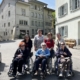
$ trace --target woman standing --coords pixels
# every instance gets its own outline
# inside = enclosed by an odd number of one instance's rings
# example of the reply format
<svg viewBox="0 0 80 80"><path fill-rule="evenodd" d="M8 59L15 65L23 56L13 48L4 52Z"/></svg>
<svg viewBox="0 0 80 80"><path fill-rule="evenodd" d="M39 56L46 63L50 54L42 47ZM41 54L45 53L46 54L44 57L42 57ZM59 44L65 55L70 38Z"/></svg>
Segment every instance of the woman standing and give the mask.
<svg viewBox="0 0 80 80"><path fill-rule="evenodd" d="M54 47L54 40L52 38L52 33L50 31L47 35L47 39L44 40L45 44L46 42L47 48L51 49L50 50L50 57L52 58L54 55L54 49L53 51Z"/></svg>
<svg viewBox="0 0 80 80"><path fill-rule="evenodd" d="M26 34L24 39L25 40L21 41L25 43L25 47L29 52L30 54L31 52L32 44L32 40L31 40L29 35L27 34Z"/></svg>
<svg viewBox="0 0 80 80"><path fill-rule="evenodd" d="M34 38L34 45L35 51L41 48L41 44L44 40L44 36L42 34L42 30L40 29L38 29L37 33L38 33Z"/></svg>

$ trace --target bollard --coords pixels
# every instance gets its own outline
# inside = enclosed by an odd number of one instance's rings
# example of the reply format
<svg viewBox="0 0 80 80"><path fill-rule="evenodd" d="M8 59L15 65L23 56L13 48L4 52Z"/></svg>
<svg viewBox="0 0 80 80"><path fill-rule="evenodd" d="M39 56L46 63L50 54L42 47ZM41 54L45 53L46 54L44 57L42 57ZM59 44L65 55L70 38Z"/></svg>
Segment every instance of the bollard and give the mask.
<svg viewBox="0 0 80 80"><path fill-rule="evenodd" d="M1 52L0 54L0 64L1 62Z"/></svg>

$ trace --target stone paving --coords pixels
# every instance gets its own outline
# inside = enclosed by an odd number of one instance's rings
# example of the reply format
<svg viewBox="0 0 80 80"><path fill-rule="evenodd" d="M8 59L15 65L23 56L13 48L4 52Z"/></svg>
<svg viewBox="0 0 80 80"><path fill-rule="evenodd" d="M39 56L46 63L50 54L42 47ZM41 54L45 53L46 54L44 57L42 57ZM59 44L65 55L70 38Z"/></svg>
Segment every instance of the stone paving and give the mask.
<svg viewBox="0 0 80 80"><path fill-rule="evenodd" d="M18 45L21 40L17 40L15 41L7 42L3 43L5 42L1 43L0 42L1 48L0 46L0 51L2 54L2 63L0 65L0 74L1 72L0 76L0 80L16 80L18 79L10 78L8 77L7 73L9 69L10 64L12 60L13 56L15 52L18 47ZM69 80L80 80L80 50L74 49L70 49L70 51L71 51L73 55L72 60L73 58L73 68L75 73L75 77ZM24 76L22 76L17 80L39 80L36 78L32 79L30 74ZM59 79L55 76L57 75L52 74L54 75L48 76L47 77L45 80L57 80ZM35 58L33 55L33 60ZM32 50L33 52L33 49Z"/></svg>

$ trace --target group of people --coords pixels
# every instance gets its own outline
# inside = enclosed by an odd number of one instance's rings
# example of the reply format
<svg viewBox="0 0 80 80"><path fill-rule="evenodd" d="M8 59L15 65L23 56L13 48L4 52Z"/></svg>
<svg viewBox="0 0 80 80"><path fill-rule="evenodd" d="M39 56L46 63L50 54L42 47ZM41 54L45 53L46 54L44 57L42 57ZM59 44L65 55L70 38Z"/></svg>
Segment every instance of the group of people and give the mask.
<svg viewBox="0 0 80 80"><path fill-rule="evenodd" d="M38 33L34 38L34 48L36 52L35 53L36 58L34 63L34 67L36 68L33 68L33 72L35 73L38 72L39 64L41 64L42 72L43 75L45 71L48 58L54 58L55 55L57 59L56 62L58 59L58 63L61 63L60 58L61 57L71 57L72 55L68 49L65 44L65 42L61 37L60 33L57 34L57 38L58 38L56 42L54 42L52 33L50 31L47 35L47 36L46 40L42 34L42 30L39 29L37 32ZM29 59L30 53L31 55L31 50L33 45L32 40L31 40L29 35L26 34L23 41L20 42L19 47L16 52L14 56L13 63L13 74L11 75L15 76L18 70L19 73L22 73L22 65L25 64L27 59ZM54 51L54 46L56 43L56 51ZM61 68L60 75L61 77L63 73L62 74L62 70ZM63 54L59 54L61 53L63 52ZM57 64L54 65L57 66ZM68 74L69 76L69 71Z"/></svg>

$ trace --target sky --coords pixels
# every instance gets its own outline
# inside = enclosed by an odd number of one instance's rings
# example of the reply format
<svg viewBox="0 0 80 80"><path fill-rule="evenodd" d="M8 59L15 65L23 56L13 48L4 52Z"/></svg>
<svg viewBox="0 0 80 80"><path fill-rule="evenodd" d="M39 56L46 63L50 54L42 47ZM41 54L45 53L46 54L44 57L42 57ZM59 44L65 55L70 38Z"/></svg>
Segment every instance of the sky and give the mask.
<svg viewBox="0 0 80 80"><path fill-rule="evenodd" d="M38 0L46 3L47 3L49 8L55 9L55 0ZM1 2L3 0L0 0L0 4Z"/></svg>

